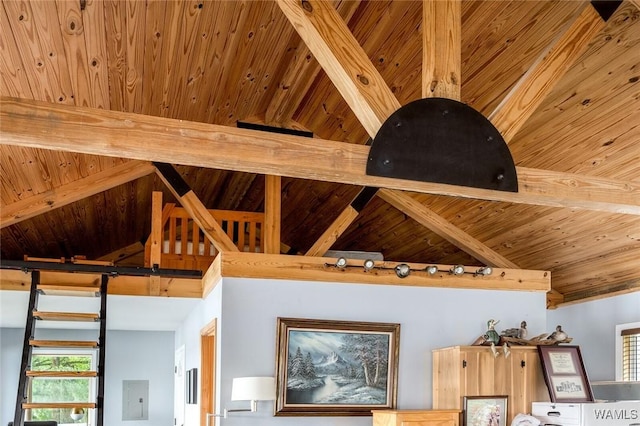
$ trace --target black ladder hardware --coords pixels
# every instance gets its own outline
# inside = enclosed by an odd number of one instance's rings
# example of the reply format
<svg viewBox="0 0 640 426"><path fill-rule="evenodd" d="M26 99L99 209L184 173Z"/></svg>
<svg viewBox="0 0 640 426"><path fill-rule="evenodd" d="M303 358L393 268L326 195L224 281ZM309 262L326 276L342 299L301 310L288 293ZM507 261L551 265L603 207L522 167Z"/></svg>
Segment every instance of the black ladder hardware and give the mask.
<svg viewBox="0 0 640 426"><path fill-rule="evenodd" d="M40 284L40 271L34 269L32 276L28 309L15 410L13 425L18 426L28 426L35 422L25 421L26 410L37 409L75 409L82 409L87 416L95 414L95 426L103 426L104 410L104 384L105 374L107 290L109 278L109 274L102 274L100 287L93 285L61 285ZM65 402L30 402L28 398L30 381L41 378L54 378L63 379L86 378L94 378L97 386L95 393L97 399L93 402L89 401ZM97 353L97 371L31 371L33 348L44 348L94 349ZM97 341L61 340L45 340L35 338L36 326L39 321L86 322L99 322L99 335ZM38 303L41 296L49 296L100 297L100 313L76 312L51 312L38 310Z"/></svg>

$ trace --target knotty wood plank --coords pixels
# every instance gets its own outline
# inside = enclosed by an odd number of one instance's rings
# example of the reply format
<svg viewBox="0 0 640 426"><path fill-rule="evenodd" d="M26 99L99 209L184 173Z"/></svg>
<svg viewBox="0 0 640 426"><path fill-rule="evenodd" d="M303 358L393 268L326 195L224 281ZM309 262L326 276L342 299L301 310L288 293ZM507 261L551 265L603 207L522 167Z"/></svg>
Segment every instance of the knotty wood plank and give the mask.
<svg viewBox="0 0 640 426"><path fill-rule="evenodd" d="M322 69L315 59L304 41L299 42L294 57L280 81L278 87L267 108L265 115L265 123L269 125L288 127L294 112L296 111L314 81ZM340 1L336 9L345 22L349 21L360 4L359 1Z"/></svg>
<svg viewBox="0 0 640 426"><path fill-rule="evenodd" d="M109 109L110 105L109 100L109 89L106 38L104 37L105 29L104 0L88 0L82 13L82 17L84 32L84 40L88 63L88 68L89 88L91 92L91 106L95 108Z"/></svg>
<svg viewBox="0 0 640 426"><path fill-rule="evenodd" d="M393 191L386 189L382 189L376 194L381 198L406 214L424 226L477 259L488 265L506 268L517 269L517 265L484 244L470 235L462 231L417 201L407 194L397 191Z"/></svg>
<svg viewBox="0 0 640 426"><path fill-rule="evenodd" d="M348 268L340 269L334 267L335 258L259 254L243 252L221 253L221 268L223 277L321 281L331 283L375 284L398 286L462 288L527 291L549 291L551 275L548 271L534 271L518 269L494 269L493 275L475 278L471 273L456 277L445 272L440 272L433 276L428 276L423 270L428 265L408 263L413 272L404 279L397 277L394 268L397 264L393 262L376 263L384 268L365 272L361 260L350 260ZM440 270L449 270L452 265L437 265ZM478 267L471 267L474 271Z"/></svg>
<svg viewBox="0 0 640 426"><path fill-rule="evenodd" d="M0 229L74 202L152 173L156 170L150 163L131 161L104 171L94 174L82 179L19 201L2 207L0 214Z"/></svg>
<svg viewBox="0 0 640 426"><path fill-rule="evenodd" d="M132 114L76 107L2 97L0 101L0 118L3 128L0 134L0 144L76 152L249 172L387 188L434 194L526 204L577 208L640 215L640 183L518 167L519 193L514 193L373 176L364 173L370 147L318 139L309 144L308 138Z"/></svg>
<svg viewBox="0 0 640 426"><path fill-rule="evenodd" d="M154 101L159 93L155 90L155 86L160 75L160 63L163 45L165 39L164 30L164 22L167 3L171 7L174 3L163 1L151 1L146 4L145 25L145 36L144 71L142 75L142 84L143 96L145 100L142 105L142 114L151 114Z"/></svg>
<svg viewBox="0 0 640 426"><path fill-rule="evenodd" d="M57 10L59 25L61 29L62 38L67 64L69 68L68 73L70 77L72 90L73 90L75 105L82 106L89 106L94 107L95 105L92 99L92 93L89 74L89 61L86 49L85 34L83 20L81 14L79 2L72 2L64 0L56 0L55 5Z"/></svg>
<svg viewBox="0 0 640 426"><path fill-rule="evenodd" d="M461 0L423 0L423 23L422 27L423 35L422 97L439 97L460 100L461 74Z"/></svg>
<svg viewBox="0 0 640 426"><path fill-rule="evenodd" d="M38 99L50 102L73 103L72 92L62 41L60 35L55 2L42 2L37 4L28 2L9 1L3 2L14 37L22 42L17 44L29 81L33 95Z"/></svg>
<svg viewBox="0 0 640 426"><path fill-rule="evenodd" d="M543 53L534 64L512 89L488 118L500 132L508 144L550 92L556 83L567 71L573 63L585 49L594 36L604 28L605 23L600 16L589 3L585 3L584 7L580 14L570 25Z"/></svg>
<svg viewBox="0 0 640 426"><path fill-rule="evenodd" d="M8 29L10 28L9 20L3 3L0 7L0 27L4 29L0 34L0 56L3 60L0 63L0 74L4 77L0 79L2 83L2 95L9 96L27 98L33 98L32 90L29 84L28 78L15 38L9 35Z"/></svg>
<svg viewBox="0 0 640 426"><path fill-rule="evenodd" d="M280 254L281 207L281 198L282 194L281 185L281 176L267 175L265 185L265 210L263 230L264 241L262 242L264 253L276 254ZM238 232L244 236L244 227ZM243 244L239 250L243 250Z"/></svg>
<svg viewBox="0 0 640 426"><path fill-rule="evenodd" d="M144 67L145 45L146 2L131 0L126 0L125 5L126 44L125 51L126 64L125 83L125 107L127 111L141 113L144 100L143 95L142 76Z"/></svg>
<svg viewBox="0 0 640 426"><path fill-rule="evenodd" d="M278 4L325 71L345 100L349 105L371 137L374 137L384 121L401 106L364 51L330 3L323 1L310 0L304 3L306 9L303 9L303 3L292 0L278 0Z"/></svg>
<svg viewBox="0 0 640 426"><path fill-rule="evenodd" d="M127 39L126 30L126 2L118 0L104 0L105 32L110 35L106 40L107 63L108 67L109 97L110 106L112 110L122 111L126 111L125 95L126 89L126 43Z"/></svg>

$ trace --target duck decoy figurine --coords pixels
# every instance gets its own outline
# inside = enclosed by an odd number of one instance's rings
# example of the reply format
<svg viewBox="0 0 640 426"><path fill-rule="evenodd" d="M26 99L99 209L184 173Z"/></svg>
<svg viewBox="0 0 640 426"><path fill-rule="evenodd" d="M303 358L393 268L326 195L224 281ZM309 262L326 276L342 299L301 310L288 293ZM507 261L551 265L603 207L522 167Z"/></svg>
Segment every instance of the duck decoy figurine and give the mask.
<svg viewBox="0 0 640 426"><path fill-rule="evenodd" d="M521 339L526 339L528 333L527 329L527 325L526 321L522 321L519 328L510 328L503 331L502 331L501 335L505 337L509 337Z"/></svg>
<svg viewBox="0 0 640 426"><path fill-rule="evenodd" d="M557 325L556 330L550 334L547 338L548 340L552 340L557 342L561 342L565 341L568 337L567 333L563 331L561 325Z"/></svg>

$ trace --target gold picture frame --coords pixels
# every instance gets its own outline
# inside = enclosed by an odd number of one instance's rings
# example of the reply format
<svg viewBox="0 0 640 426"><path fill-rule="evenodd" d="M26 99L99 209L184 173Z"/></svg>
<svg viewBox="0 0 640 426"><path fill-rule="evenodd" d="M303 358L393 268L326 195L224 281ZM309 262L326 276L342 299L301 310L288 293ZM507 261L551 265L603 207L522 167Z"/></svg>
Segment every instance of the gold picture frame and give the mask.
<svg viewBox="0 0 640 426"><path fill-rule="evenodd" d="M400 324L288 318L277 318L276 381L277 396L275 406L275 416L372 416L371 410L396 408Z"/></svg>

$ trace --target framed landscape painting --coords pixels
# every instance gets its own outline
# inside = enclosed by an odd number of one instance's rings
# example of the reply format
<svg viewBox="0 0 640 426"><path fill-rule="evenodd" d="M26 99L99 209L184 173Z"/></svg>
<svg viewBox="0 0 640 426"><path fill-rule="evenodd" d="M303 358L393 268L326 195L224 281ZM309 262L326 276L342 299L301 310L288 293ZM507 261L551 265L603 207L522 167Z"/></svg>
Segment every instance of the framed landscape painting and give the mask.
<svg viewBox="0 0 640 426"><path fill-rule="evenodd" d="M392 323L353 322L309 319L278 318L277 325L276 381L277 393L275 416L330 416L371 415L371 409L391 409L396 407L399 337L400 325Z"/></svg>

